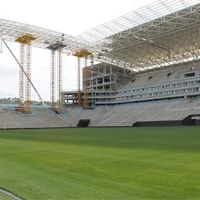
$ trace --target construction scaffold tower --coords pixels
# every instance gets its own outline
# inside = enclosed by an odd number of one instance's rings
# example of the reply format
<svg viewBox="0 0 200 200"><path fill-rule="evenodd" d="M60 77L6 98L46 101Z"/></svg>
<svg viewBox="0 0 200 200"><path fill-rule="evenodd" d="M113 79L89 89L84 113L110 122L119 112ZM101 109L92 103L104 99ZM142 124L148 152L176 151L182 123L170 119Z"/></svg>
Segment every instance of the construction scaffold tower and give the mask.
<svg viewBox="0 0 200 200"><path fill-rule="evenodd" d="M51 59L50 78L50 96L51 110L56 111L54 112L61 113L62 111L62 97L61 93L63 88L63 63L62 54L63 48L66 46L61 43L62 42L58 42L54 44L53 44L48 47L51 51ZM57 101L56 98L56 57L57 59Z"/></svg>
<svg viewBox="0 0 200 200"><path fill-rule="evenodd" d="M83 108L87 109L89 105L89 96L88 87L90 84L91 71L89 67L88 66L88 59L86 56L85 61L85 67L83 69Z"/></svg>
<svg viewBox="0 0 200 200"><path fill-rule="evenodd" d="M31 82L30 84L31 76L31 42L37 38L30 34L25 34L15 39L17 40L15 41L20 43L20 64L24 71L20 68L19 71L19 98L18 107L17 111L20 112L27 113L31 113ZM26 73L27 77L25 76L24 72Z"/></svg>
<svg viewBox="0 0 200 200"><path fill-rule="evenodd" d="M78 84L77 93L77 102L78 106L81 106L82 103L84 108L88 108L88 103L89 105L88 98L89 94L88 93L88 87L87 89L89 79L90 77L90 71L87 62L88 58L91 54L88 50L84 49L83 49L79 51L78 51L74 54L73 55L77 57L78 68L77 73L77 82L78 80L77 86ZM85 61L85 65L83 69L83 104L81 101L81 90L80 86L81 80L80 81L81 64L81 59L82 57Z"/></svg>

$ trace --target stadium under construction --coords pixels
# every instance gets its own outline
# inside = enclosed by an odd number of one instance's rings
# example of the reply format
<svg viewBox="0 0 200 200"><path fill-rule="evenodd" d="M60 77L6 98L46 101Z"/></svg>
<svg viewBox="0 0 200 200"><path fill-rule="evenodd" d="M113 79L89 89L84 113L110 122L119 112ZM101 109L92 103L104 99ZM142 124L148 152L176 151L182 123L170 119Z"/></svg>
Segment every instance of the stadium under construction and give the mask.
<svg viewBox="0 0 200 200"><path fill-rule="evenodd" d="M200 125L200 29L199 25L200 19L200 0L160 0L87 31L77 36L70 35L34 26L4 19L0 19L1 40L11 54L19 68L19 88L18 105L7 107L0 106L0 128L35 128L91 126L95 127L106 126L143 126L176 125ZM50 53L50 104L46 106L31 77L31 51L33 47L47 49ZM77 59L77 91L63 91L63 56L74 55ZM20 43L20 59L15 56L7 41ZM33 106L31 98L31 88L35 91L42 106Z"/></svg>

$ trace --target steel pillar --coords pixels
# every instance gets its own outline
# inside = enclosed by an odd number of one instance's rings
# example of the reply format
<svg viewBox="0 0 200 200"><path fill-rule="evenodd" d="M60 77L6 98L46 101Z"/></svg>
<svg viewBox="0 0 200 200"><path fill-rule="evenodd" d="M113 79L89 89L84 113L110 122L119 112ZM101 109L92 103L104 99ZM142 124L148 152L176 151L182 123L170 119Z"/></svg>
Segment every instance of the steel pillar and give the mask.
<svg viewBox="0 0 200 200"><path fill-rule="evenodd" d="M88 83L90 79L90 70L88 66L86 65L88 65L87 61L88 61L87 57L85 57L85 67L83 69L83 108L87 109L89 104L89 99L88 88L87 88L89 84Z"/></svg>
<svg viewBox="0 0 200 200"><path fill-rule="evenodd" d="M62 53L62 49L59 49L58 52L58 62L57 77L58 84L57 88L58 87L57 91L58 99L57 111L60 113L62 112L62 97L61 93L63 88L63 66Z"/></svg>
<svg viewBox="0 0 200 200"><path fill-rule="evenodd" d="M20 112L24 112L24 74L22 69L20 68L19 71L19 92L18 107L18 111ZM20 64L22 68L23 66L24 71L25 69L25 44L21 43L20 46Z"/></svg>
<svg viewBox="0 0 200 200"><path fill-rule="evenodd" d="M29 80L28 79L28 78L31 79L31 48L30 44L27 44L26 47L26 72L28 77L29 78L25 77L25 111L26 113L30 113L31 111L31 85Z"/></svg>
<svg viewBox="0 0 200 200"><path fill-rule="evenodd" d="M77 58L78 63L77 74L77 85L78 83L77 92L77 102L78 106L81 106L81 98L80 83L80 75L81 61L80 57Z"/></svg>
<svg viewBox="0 0 200 200"><path fill-rule="evenodd" d="M30 34L25 34L15 39L17 40L15 41L20 43L20 66L21 64L19 75L19 106L18 110L19 112L30 113L31 111L31 42L37 38ZM25 100L24 98L25 95Z"/></svg>
<svg viewBox="0 0 200 200"><path fill-rule="evenodd" d="M55 110L55 76L56 78L55 73L55 50L51 50L51 61L50 76L50 99L51 109L54 110Z"/></svg>

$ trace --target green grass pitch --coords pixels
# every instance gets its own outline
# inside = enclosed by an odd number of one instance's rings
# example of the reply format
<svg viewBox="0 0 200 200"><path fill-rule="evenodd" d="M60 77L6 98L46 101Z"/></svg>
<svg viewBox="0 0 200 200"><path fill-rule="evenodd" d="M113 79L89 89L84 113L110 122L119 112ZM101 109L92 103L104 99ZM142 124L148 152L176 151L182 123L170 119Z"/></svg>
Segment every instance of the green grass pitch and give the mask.
<svg viewBox="0 0 200 200"><path fill-rule="evenodd" d="M0 194L0 200L11 200L13 199L3 194Z"/></svg>
<svg viewBox="0 0 200 200"><path fill-rule="evenodd" d="M164 128L95 128L75 129L71 128L65 129L23 130L14 130L0 131L0 186L28 200L66 200L70 199L87 200L112 200L155 199L192 199L200 199L200 127L172 127ZM0 199L9 199L2 195L0 193Z"/></svg>

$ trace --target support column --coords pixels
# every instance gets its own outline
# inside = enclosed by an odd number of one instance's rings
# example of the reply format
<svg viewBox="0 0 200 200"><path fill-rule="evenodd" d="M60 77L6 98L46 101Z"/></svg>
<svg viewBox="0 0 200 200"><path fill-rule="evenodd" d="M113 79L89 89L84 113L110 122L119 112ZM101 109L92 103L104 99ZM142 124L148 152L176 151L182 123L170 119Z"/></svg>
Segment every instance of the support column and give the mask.
<svg viewBox="0 0 200 200"><path fill-rule="evenodd" d="M81 58L85 58L87 61L87 57L91 55L91 53L85 49L81 49L80 51L75 52L75 54L72 54L77 57L77 63L78 61L77 66L78 64L77 73L77 88L78 86L77 91L77 102L78 106L81 106L81 98L80 83L80 77L81 65L80 61L81 63ZM83 80L84 82L84 77Z"/></svg>
<svg viewBox="0 0 200 200"><path fill-rule="evenodd" d="M62 95L61 93L63 89L63 71L62 56L62 49L59 49L58 52L58 71L57 75L58 83L58 112L61 113L62 111Z"/></svg>
<svg viewBox="0 0 200 200"><path fill-rule="evenodd" d="M91 64L90 79L92 80L91 87L92 88L91 93L92 98L94 94L93 95L94 85L94 79L93 81L94 77L94 73L93 69L94 71L93 67L94 63L94 59L92 55L91 56ZM94 100L95 99L91 98L91 105L92 109L94 105Z"/></svg>
<svg viewBox="0 0 200 200"><path fill-rule="evenodd" d="M63 112L62 111L62 99L63 81L63 62L62 57L63 49L66 45L65 46L62 42L58 42L53 44L49 45L51 46L46 47L51 50L51 59L50 78L50 95L51 109L56 112L59 113ZM56 93L56 86L57 88L57 96ZM57 79L57 86L56 83L56 77ZM56 66L57 68L57 74L56 71Z"/></svg>
<svg viewBox="0 0 200 200"><path fill-rule="evenodd" d="M24 110L24 74L22 69L20 67L19 72L19 95L18 106L18 110L19 112L23 112ZM22 44L21 42L20 47L20 64L23 68L24 70L25 68L25 44Z"/></svg>
<svg viewBox="0 0 200 200"><path fill-rule="evenodd" d="M78 103L77 101L79 107L80 105L81 107L81 98L80 83L80 71L81 65L80 67L81 63L80 61L81 61L79 56L77 61L78 61L77 76L77 80L78 78L77 82L78 86L77 87L77 99Z"/></svg>
<svg viewBox="0 0 200 200"><path fill-rule="evenodd" d="M19 106L18 111L21 112L30 113L31 111L31 68L31 42L37 38L30 34L25 34L23 35L16 39L17 40L15 41L20 43L20 63L21 67L25 70L20 69L19 76ZM25 100L24 98L25 95ZM25 75L26 73L26 77Z"/></svg>
<svg viewBox="0 0 200 200"><path fill-rule="evenodd" d="M55 50L51 50L51 61L50 76L50 99L51 109L54 110L55 110Z"/></svg>
<svg viewBox="0 0 200 200"><path fill-rule="evenodd" d="M29 43L28 45L26 45L26 71L28 78L26 76L25 79L25 111L26 113L30 113L31 111L31 85L29 80L27 79L29 78L31 81L31 47Z"/></svg>
<svg viewBox="0 0 200 200"><path fill-rule="evenodd" d="M90 80L90 71L88 66L87 65L87 60L88 60L86 56L85 58L85 67L83 69L83 108L87 109L89 104L89 99L88 88L87 88L89 84L88 84Z"/></svg>

